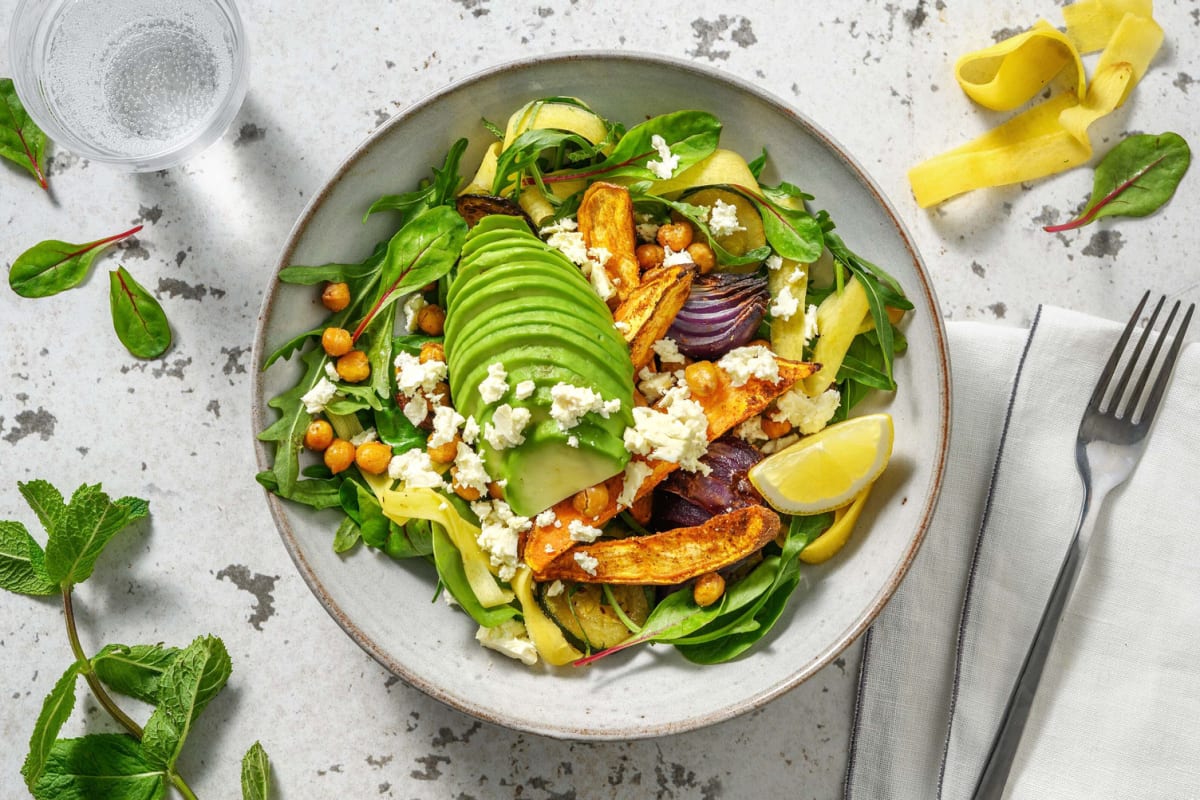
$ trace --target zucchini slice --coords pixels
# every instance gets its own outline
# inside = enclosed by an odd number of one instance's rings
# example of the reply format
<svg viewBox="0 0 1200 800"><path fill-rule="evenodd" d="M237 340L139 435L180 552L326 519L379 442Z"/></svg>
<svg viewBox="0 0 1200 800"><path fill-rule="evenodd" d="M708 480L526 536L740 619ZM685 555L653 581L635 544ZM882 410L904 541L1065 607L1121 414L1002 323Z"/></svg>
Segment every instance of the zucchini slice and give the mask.
<svg viewBox="0 0 1200 800"><path fill-rule="evenodd" d="M540 583L537 592L538 603L549 617L561 628L568 642L584 652L596 652L616 645L633 635L608 602L601 584L566 583L562 591L551 596L548 589L554 583ZM614 598L628 618L639 626L645 623L651 608L650 588L641 586L629 585L614 585L609 587Z"/></svg>

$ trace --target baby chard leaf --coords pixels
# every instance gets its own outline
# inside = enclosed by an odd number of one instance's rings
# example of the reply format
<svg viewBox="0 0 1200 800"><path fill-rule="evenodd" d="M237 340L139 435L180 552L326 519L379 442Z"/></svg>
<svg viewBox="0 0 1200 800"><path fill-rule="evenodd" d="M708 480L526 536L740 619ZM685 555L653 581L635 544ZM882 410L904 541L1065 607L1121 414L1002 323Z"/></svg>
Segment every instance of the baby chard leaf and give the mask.
<svg viewBox="0 0 1200 800"><path fill-rule="evenodd" d="M193 723L206 706L224 686L232 671L230 658L221 639L210 636L203 636L196 639L175 658L160 678L158 688L158 705L146 724L142 743L148 760L152 766L172 771Z"/></svg>
<svg viewBox="0 0 1200 800"><path fill-rule="evenodd" d="M1092 194L1087 207L1078 218L1062 224L1043 227L1046 232L1058 232L1082 227L1102 217L1111 216L1143 217L1152 213L1170 200L1190 164L1190 150L1185 140L1177 134L1169 132L1158 135L1142 134L1129 136L1112 149L1096 167Z"/></svg>
<svg viewBox="0 0 1200 800"><path fill-rule="evenodd" d="M706 112L685 110L654 117L632 128L622 137L603 163L588 171L608 177L629 176L658 181L659 176L647 167L646 163L659 157L652 141L655 136L661 136L670 148L672 155L679 159L672 174L676 175L710 155L717 147L722 127L718 118Z"/></svg>
<svg viewBox="0 0 1200 800"><path fill-rule="evenodd" d="M125 270L123 266L110 273L110 304L114 328L120 340L131 354L138 358L152 359L162 355L170 346L172 338L169 322L161 306L154 297Z"/></svg>
<svg viewBox="0 0 1200 800"><path fill-rule="evenodd" d="M9 277L10 286L18 295L29 298L36 298L50 296L75 287L85 279L96 257L109 245L132 236L143 228L139 225L125 232L83 244L76 244L55 240L49 240L38 243L17 257L10 270Z"/></svg>
<svg viewBox="0 0 1200 800"><path fill-rule="evenodd" d="M80 738L59 740L53 744L46 762L44 771L32 790L36 800L80 800L93 798L105 800L125 800L130 797L139 800L158 800L166 794L166 773L149 762L140 744L131 736L120 734L94 734Z"/></svg>
<svg viewBox="0 0 1200 800"><path fill-rule="evenodd" d="M260 742L256 741L247 752L243 758L241 772L241 783L243 800L267 800L270 793L270 765L268 757Z"/></svg>
<svg viewBox="0 0 1200 800"><path fill-rule="evenodd" d="M158 645L135 645L109 644L91 658L92 668L98 677L113 690L150 704L158 703L158 690L160 679L181 651L177 648Z"/></svg>
<svg viewBox="0 0 1200 800"><path fill-rule="evenodd" d="M44 596L57 593L59 587L46 576L43 550L21 523L13 521L0 521L0 588L17 593L36 596Z"/></svg>
<svg viewBox="0 0 1200 800"><path fill-rule="evenodd" d="M20 165L32 175L43 189L49 189L44 170L45 150L47 138L43 131L30 119L16 92L12 78L0 78L0 156Z"/></svg>
<svg viewBox="0 0 1200 800"><path fill-rule="evenodd" d="M91 575L97 558L112 536L132 522L148 515L148 502L137 498L125 497L114 502L96 485L82 485L75 491L61 518L56 530L52 531L47 544L45 561L48 578L60 585L80 583Z"/></svg>
<svg viewBox="0 0 1200 800"><path fill-rule="evenodd" d="M75 662L70 665L45 698L31 736L29 752L21 768L21 772L29 789L34 789L42 775L53 746L62 727L74 708L76 679L80 671L80 662Z"/></svg>

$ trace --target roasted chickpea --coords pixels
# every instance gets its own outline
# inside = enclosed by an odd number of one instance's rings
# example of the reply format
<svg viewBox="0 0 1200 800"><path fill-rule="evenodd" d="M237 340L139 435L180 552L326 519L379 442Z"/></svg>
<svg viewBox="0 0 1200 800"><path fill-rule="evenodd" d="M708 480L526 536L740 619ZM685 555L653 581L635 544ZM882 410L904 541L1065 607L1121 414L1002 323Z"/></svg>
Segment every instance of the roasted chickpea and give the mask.
<svg viewBox="0 0 1200 800"><path fill-rule="evenodd" d="M426 393L427 399L433 404L444 406L449 406L451 403L450 388L447 382L438 382L434 387L432 391Z"/></svg>
<svg viewBox="0 0 1200 800"><path fill-rule="evenodd" d="M311 422L306 429L304 437L304 444L308 449L319 452L327 449L334 440L334 435L332 427L328 421L322 419L318 419Z"/></svg>
<svg viewBox="0 0 1200 800"><path fill-rule="evenodd" d="M351 299L348 284L343 282L327 283L322 293L322 304L329 310L333 312L338 312L344 310L349 304Z"/></svg>
<svg viewBox="0 0 1200 800"><path fill-rule="evenodd" d="M488 493L491 498L497 500L501 500L505 499L504 487L498 482L494 481L488 484Z"/></svg>
<svg viewBox="0 0 1200 800"><path fill-rule="evenodd" d="M693 587L693 597L696 604L702 607L706 607L711 605L721 598L725 590L725 580L721 575L715 572L709 572L698 577Z"/></svg>
<svg viewBox="0 0 1200 800"><path fill-rule="evenodd" d="M458 496L469 502L473 502L479 500L481 496L481 492L476 487L461 485L457 479L457 466L452 466L450 469L453 489Z"/></svg>
<svg viewBox="0 0 1200 800"><path fill-rule="evenodd" d="M692 395L699 397L705 397L713 394L720 388L723 378L721 370L710 361L699 361L688 365L685 369L684 376Z"/></svg>
<svg viewBox="0 0 1200 800"><path fill-rule="evenodd" d="M420 330L428 335L439 336L443 335L446 315L445 310L439 306L430 304L422 307L417 314L417 325Z"/></svg>
<svg viewBox="0 0 1200 800"><path fill-rule="evenodd" d="M636 500L630 508L629 511L634 520L640 524L645 525L649 522L652 515L653 505L653 492L648 492Z"/></svg>
<svg viewBox="0 0 1200 800"><path fill-rule="evenodd" d="M392 457L392 448L382 442L374 441L364 443L357 448L354 459L360 470L367 473L375 475L384 473L387 469Z"/></svg>
<svg viewBox="0 0 1200 800"><path fill-rule="evenodd" d="M660 226L657 235L657 242L665 248L669 248L673 251L678 252L686 250L693 240L694 233L691 225L687 222L675 222Z"/></svg>
<svg viewBox="0 0 1200 800"><path fill-rule="evenodd" d="M370 366L366 353L356 350L351 351L339 357L336 363L336 369L340 377L347 382L356 383L366 380L370 374Z"/></svg>
<svg viewBox="0 0 1200 800"><path fill-rule="evenodd" d="M349 331L336 327L328 327L322 332L321 343L324 350L330 357L339 357L353 350L353 340Z"/></svg>
<svg viewBox="0 0 1200 800"><path fill-rule="evenodd" d="M771 439L776 439L786 435L792 431L792 425L788 420L776 421L768 414L762 416L761 424L763 432Z"/></svg>
<svg viewBox="0 0 1200 800"><path fill-rule="evenodd" d="M572 504L576 511L587 517L596 517L607 507L609 500L609 493L606 485L602 483L577 492L573 497Z"/></svg>
<svg viewBox="0 0 1200 800"><path fill-rule="evenodd" d="M708 244L701 242L693 242L686 249L693 262L696 264L701 274L707 274L715 268L716 264L715 254Z"/></svg>
<svg viewBox="0 0 1200 800"><path fill-rule="evenodd" d="M435 446L430 443L433 437L433 433L427 439L427 452L433 462L444 464L449 463L454 461L457 454L457 447L460 437L456 436L448 442Z"/></svg>
<svg viewBox="0 0 1200 800"><path fill-rule="evenodd" d="M427 342L421 345L419 356L419 362L423 364L433 361L445 361L446 357L443 344L439 342Z"/></svg>
<svg viewBox="0 0 1200 800"><path fill-rule="evenodd" d="M637 246L635 253L639 266L642 270L648 270L662 266L665 256L665 252L662 246L652 243L648 243Z"/></svg>
<svg viewBox="0 0 1200 800"><path fill-rule="evenodd" d="M345 470L354 462L356 448L348 441L341 439L334 439L325 450L323 458L325 465L335 474Z"/></svg>

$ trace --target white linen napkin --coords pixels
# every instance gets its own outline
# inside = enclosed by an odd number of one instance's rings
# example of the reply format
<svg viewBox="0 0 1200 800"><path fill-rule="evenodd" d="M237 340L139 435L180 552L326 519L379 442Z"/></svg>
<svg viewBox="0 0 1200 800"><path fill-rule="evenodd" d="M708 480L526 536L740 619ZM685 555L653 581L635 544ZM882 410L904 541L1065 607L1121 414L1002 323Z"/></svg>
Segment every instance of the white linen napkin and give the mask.
<svg viewBox="0 0 1200 800"><path fill-rule="evenodd" d="M1123 325L1044 306L1028 333L967 322L949 324L953 401L951 443L941 500L921 550L900 588L865 637L858 700L844 795L847 800L968 799L1077 519L1083 490L1073 461L1077 427L1095 383ZM1006 798L1068 800L1075 798L1200 798L1200 424L1200 344L1184 348L1140 462L1128 482L1111 493L1099 519L1087 559L1058 631L1007 787Z"/></svg>

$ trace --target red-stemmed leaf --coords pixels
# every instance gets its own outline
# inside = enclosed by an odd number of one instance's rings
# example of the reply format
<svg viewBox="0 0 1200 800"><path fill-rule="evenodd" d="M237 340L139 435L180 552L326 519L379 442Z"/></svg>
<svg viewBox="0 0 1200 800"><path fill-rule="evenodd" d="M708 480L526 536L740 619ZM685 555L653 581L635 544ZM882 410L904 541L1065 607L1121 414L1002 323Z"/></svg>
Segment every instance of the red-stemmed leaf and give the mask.
<svg viewBox="0 0 1200 800"><path fill-rule="evenodd" d="M169 323L162 308L152 295L131 276L123 266L110 273L110 303L114 327L119 339L134 356L145 359L157 358L169 348L172 338Z"/></svg>
<svg viewBox="0 0 1200 800"><path fill-rule="evenodd" d="M125 232L83 244L76 244L55 240L48 240L39 243L17 257L10 270L9 283L14 292L24 297L33 298L49 296L75 287L85 279L95 258L110 244L132 236L141 230L143 226L139 225Z"/></svg>
<svg viewBox="0 0 1200 800"><path fill-rule="evenodd" d="M0 156L12 161L29 171L43 189L49 190L44 168L44 162L47 137L29 117L17 94L12 79L0 77Z"/></svg>

